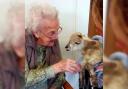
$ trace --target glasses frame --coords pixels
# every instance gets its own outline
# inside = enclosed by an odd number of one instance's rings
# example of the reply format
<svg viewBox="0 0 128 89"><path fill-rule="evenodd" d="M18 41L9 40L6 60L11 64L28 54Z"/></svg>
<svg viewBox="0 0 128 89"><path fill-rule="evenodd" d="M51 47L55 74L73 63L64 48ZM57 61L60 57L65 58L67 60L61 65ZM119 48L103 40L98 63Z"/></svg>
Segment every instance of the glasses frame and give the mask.
<svg viewBox="0 0 128 89"><path fill-rule="evenodd" d="M56 38L62 31L62 27L60 25L58 29L56 32L53 36L50 36L42 32L41 34L42 34L48 38ZM54 37L54 35L55 35L55 36Z"/></svg>

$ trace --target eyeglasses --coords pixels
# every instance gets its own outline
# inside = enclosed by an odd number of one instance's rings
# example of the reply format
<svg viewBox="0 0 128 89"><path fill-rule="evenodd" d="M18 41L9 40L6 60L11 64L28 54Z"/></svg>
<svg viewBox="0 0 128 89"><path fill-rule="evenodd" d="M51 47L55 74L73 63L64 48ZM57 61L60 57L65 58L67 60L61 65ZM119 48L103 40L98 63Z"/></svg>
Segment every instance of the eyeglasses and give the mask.
<svg viewBox="0 0 128 89"><path fill-rule="evenodd" d="M41 34L42 34L47 37L50 38L56 38L58 35L59 34L62 32L62 27L60 25L59 27L56 32L55 30L54 32L54 30L47 33L42 32ZM49 28L46 29L49 30Z"/></svg>

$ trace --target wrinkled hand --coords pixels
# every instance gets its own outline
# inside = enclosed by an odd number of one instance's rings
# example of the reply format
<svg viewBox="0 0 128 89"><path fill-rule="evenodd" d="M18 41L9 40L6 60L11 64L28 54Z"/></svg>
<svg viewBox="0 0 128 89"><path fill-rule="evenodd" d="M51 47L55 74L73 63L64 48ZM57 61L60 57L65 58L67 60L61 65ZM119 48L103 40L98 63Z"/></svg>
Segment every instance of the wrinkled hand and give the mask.
<svg viewBox="0 0 128 89"><path fill-rule="evenodd" d="M73 73L80 72L81 68L82 67L78 64L77 64L75 60L69 59L66 59L62 60L59 62L51 66L54 68L56 74L62 72L68 72Z"/></svg>

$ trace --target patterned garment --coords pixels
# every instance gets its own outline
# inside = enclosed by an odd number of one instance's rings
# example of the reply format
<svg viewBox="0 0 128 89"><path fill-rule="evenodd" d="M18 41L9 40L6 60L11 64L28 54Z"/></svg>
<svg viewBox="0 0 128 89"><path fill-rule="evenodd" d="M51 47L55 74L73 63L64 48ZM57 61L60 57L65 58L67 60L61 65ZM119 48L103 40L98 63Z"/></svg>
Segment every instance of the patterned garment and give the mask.
<svg viewBox="0 0 128 89"><path fill-rule="evenodd" d="M47 65L45 58L46 54L46 48L45 48L41 46L37 46L36 53L37 51L37 58L36 62L37 60L37 64L38 66L34 69L29 69L27 62L26 63L25 67L26 71L25 69L26 74L25 72L26 82L26 88L24 89L61 89L62 83L64 80L64 76L63 74L59 74L58 77L54 82L50 88L48 88L49 86L47 84L47 80L56 76L55 75L53 68Z"/></svg>
<svg viewBox="0 0 128 89"><path fill-rule="evenodd" d="M17 60L18 61L20 59L16 54L14 50L10 47L10 49L7 49L4 44L5 43L0 43L0 89L25 89L21 86L24 86L24 75L20 73L21 71L19 69Z"/></svg>
<svg viewBox="0 0 128 89"><path fill-rule="evenodd" d="M103 86L103 62L100 62L95 64L94 68L96 75L98 84L98 88L102 88Z"/></svg>

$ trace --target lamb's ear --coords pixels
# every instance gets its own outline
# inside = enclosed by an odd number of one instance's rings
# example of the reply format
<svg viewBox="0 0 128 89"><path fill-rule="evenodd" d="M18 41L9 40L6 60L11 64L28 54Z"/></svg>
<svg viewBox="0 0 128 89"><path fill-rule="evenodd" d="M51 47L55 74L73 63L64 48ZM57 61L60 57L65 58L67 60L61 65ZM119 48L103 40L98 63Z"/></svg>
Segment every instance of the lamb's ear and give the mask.
<svg viewBox="0 0 128 89"><path fill-rule="evenodd" d="M96 43L96 41L95 41L91 40L93 41L88 41L88 45L91 46L95 45Z"/></svg>

